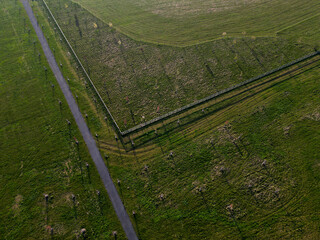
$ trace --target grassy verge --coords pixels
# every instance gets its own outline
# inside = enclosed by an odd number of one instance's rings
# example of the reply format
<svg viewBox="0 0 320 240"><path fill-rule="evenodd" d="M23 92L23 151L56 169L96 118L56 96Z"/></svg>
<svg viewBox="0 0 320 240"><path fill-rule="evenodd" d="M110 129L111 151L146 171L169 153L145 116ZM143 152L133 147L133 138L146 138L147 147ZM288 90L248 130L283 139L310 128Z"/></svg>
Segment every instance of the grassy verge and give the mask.
<svg viewBox="0 0 320 240"><path fill-rule="evenodd" d="M1 105L2 113L0 117L1 129L0 133L2 141L1 146L0 180L1 184L0 197L0 236L6 239L50 239L51 227L53 231L53 238L64 239L73 239L81 236L80 231L84 227L87 232L87 237L94 239L110 239L112 231L118 231L120 238L125 238L119 223L92 161L62 94L50 70L45 77L44 67L49 69L39 43L22 6L19 1L1 1L0 24L1 40L0 46L1 62L0 66L1 96ZM80 143L78 149L73 137L78 139ZM66 118L72 123L69 127ZM48 193L48 201L44 198ZM99 189L100 195L96 194Z"/></svg>

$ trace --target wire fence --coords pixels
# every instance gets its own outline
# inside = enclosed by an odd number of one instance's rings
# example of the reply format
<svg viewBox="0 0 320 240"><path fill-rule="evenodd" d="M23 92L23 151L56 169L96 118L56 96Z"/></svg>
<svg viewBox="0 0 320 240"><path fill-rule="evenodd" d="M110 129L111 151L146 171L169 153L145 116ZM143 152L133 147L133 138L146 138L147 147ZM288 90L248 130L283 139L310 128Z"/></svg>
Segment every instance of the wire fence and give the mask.
<svg viewBox="0 0 320 240"><path fill-rule="evenodd" d="M78 63L85 76L88 80L95 93L102 104L106 113L114 128L118 135L120 136L123 134L122 133L113 116L103 100L97 89L94 84L87 72L83 66L80 60L75 52L72 47L62 30L59 25L48 6L45 0L42 0L43 3L50 16L53 20L53 21L60 33L63 39L66 43L72 54L75 58L77 63Z"/></svg>
<svg viewBox="0 0 320 240"><path fill-rule="evenodd" d="M236 89L264 78L284 69L309 59L318 55L320 55L320 51L316 51L312 53L305 56L294 61L272 70L253 78L247 80L215 93L207 97L194 102L190 104L184 106L180 108L174 110L163 115L146 122L138 125L123 132L122 133L123 137L128 135L139 131L145 128L158 123L172 117L180 114L193 108L203 104L211 100Z"/></svg>
<svg viewBox="0 0 320 240"><path fill-rule="evenodd" d="M309 59L318 55L320 55L320 51L316 51L277 68L264 73L258 76L254 77L225 89L217 92L209 96L169 112L165 114L145 122L137 125L122 132L113 116L98 91L94 84L74 50L59 25L52 13L45 0L41 0L61 35L63 39L72 53L84 74L98 98L102 105L111 123L119 137L123 138L131 134L136 133L146 128L173 117L210 101L222 95L230 92L236 89L264 78L269 76L277 72Z"/></svg>

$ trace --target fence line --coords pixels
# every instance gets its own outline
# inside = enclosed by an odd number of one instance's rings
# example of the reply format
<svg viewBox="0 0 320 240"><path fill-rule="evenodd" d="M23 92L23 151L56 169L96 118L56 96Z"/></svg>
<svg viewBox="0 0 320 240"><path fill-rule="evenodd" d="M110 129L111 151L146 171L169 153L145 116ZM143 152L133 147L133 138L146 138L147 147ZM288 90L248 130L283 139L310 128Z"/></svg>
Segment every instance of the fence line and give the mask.
<svg viewBox="0 0 320 240"><path fill-rule="evenodd" d="M125 131L121 131L110 111L106 105L94 84L82 64L69 42L52 13L45 0L42 0L43 3L64 39L88 80L102 104L106 111L119 137L124 137L133 133L135 133L143 129L177 115L209 101L224 94L258 80L271 75L279 71L292 66L306 60L316 56L316 55L320 55L320 51L316 51L286 64L262 74L244 81L238 84L234 85L230 87L217 92L209 96L169 112L156 118L154 118L144 123L135 126Z"/></svg>
<svg viewBox="0 0 320 240"><path fill-rule="evenodd" d="M46 0L42 0L43 3L54 22L60 32L60 33L70 49L76 60L80 66L85 75L89 81L89 82L94 90L99 99L103 105L103 106L107 112L107 114L111 121L114 126L117 133L122 136L122 133L120 129L112 115L110 111L103 100L97 89L92 81L90 77L83 66L77 55L70 44L59 25L45 1Z"/></svg>
<svg viewBox="0 0 320 240"><path fill-rule="evenodd" d="M315 55L320 55L320 51L316 51L287 64L283 65L280 67L272 70L253 78L247 80L215 93L209 96L182 107L174 110L163 115L148 121L142 124L137 125L121 133L123 137L130 134L140 131L140 130L172 117L188 110L195 107L207 102L217 97L236 89L248 84L254 82L263 78L271 75L279 71L311 58L317 56Z"/></svg>

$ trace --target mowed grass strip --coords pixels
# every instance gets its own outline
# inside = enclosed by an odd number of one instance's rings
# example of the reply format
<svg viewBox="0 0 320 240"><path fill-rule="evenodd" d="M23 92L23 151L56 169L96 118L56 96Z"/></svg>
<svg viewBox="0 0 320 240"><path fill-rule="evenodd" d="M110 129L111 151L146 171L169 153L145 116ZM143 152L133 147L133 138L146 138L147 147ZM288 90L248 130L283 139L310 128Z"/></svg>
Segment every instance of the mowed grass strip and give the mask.
<svg viewBox="0 0 320 240"><path fill-rule="evenodd" d="M82 236L81 229L85 228L87 237L95 239L112 239L112 231L118 231L118 237L123 238L124 234L119 223L92 161L57 83L46 62L38 41L22 5L17 1L0 1L0 8L0 69L0 107L1 111L0 120L1 155L0 168L0 238L9 239L48 239L52 238L67 239L73 239ZM74 136L79 140L79 149L75 143ZM49 70L46 79L44 67ZM70 127L67 123L67 119L71 122ZM100 195L96 194L99 189Z"/></svg>
<svg viewBox="0 0 320 240"><path fill-rule="evenodd" d="M283 29L277 32L277 35L283 37L294 39L297 39L297 42L304 42L309 44L313 46L317 49L319 49L320 43L320 28L319 30L320 22L320 14L319 14L312 17L304 19L304 20L293 25Z"/></svg>
<svg viewBox="0 0 320 240"><path fill-rule="evenodd" d="M240 37L244 31L249 35L260 36L274 36L277 31L310 17L318 14L320 7L319 1L315 0L304 1L294 0L289 1L283 0L272 0L274 1L260 0L255 1L249 0L223 0L159 0L138 1L130 0L120 0L115 2L110 0L74 0L72 1L78 3L106 23L112 23L112 27L136 40L153 43L177 46L185 46L197 44L220 38L224 32L233 37Z"/></svg>

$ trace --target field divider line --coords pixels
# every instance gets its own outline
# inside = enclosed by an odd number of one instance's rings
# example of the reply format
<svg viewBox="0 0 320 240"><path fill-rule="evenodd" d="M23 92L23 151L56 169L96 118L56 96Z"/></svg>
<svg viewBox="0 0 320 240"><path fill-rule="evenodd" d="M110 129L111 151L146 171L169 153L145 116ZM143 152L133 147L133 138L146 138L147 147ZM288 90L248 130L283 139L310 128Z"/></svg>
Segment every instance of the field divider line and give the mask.
<svg viewBox="0 0 320 240"><path fill-rule="evenodd" d="M54 21L54 22L67 44L75 58L78 63L86 76L106 111L117 133L121 140L125 137L131 134L138 132L159 122L170 118L191 109L192 108L200 105L231 91L271 75L277 72L285 69L320 54L320 51L316 51L286 64L262 74L230 87L217 92L204 98L194 102L186 105L180 108L176 109L158 117L137 125L122 132L113 116L99 93L93 82L83 66L80 60L77 56L71 45L59 25L52 13L45 0L42 0L47 10Z"/></svg>
<svg viewBox="0 0 320 240"><path fill-rule="evenodd" d="M212 100L222 95L230 92L236 89L261 79L269 76L275 73L285 69L299 63L309 59L318 55L320 55L320 51L316 51L289 63L260 75L230 87L217 92L209 96L179 108L165 114L156 118L150 120L144 123L135 126L123 132L122 133L122 137L124 137L130 134L135 133L139 131L157 123L161 121L163 121L180 114L193 108L200 105Z"/></svg>
<svg viewBox="0 0 320 240"><path fill-rule="evenodd" d="M103 159L95 141L88 127L84 118L81 113L79 108L67 83L63 76L63 75L48 44L48 43L35 17L32 9L28 1L29 0L21 0L22 3L28 15L32 25L36 33L40 43L49 65L58 83L65 98L78 127L85 142L89 151L91 157L97 169L115 211L126 235L129 240L138 240L138 239L132 224L121 199L113 182L107 167Z"/></svg>
<svg viewBox="0 0 320 240"><path fill-rule="evenodd" d="M62 30L59 25L52 13L45 0L42 0L43 3L58 29L63 38L64 39L75 58L89 82L92 88L94 89L95 93L96 94L103 105L103 106L107 112L107 114L115 128L116 131L118 135L122 135L122 133L113 116L108 108L105 103L94 84L84 67L77 55L73 49L67 38Z"/></svg>

